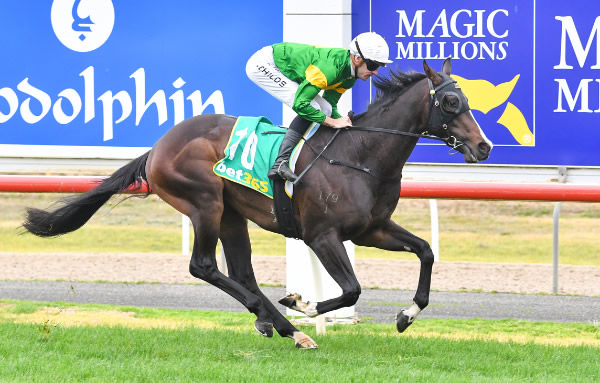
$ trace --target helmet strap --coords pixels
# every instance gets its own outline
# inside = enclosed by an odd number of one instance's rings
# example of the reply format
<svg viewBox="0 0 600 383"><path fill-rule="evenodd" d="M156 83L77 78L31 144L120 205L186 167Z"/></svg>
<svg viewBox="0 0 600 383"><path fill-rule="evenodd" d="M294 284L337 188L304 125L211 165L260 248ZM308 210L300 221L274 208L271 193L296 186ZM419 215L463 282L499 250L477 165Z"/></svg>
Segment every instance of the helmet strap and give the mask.
<svg viewBox="0 0 600 383"><path fill-rule="evenodd" d="M351 65L353 66L354 70L353 78L358 79L358 66L357 66L352 58L353 57L350 57ZM351 53L350 52L350 56L352 56L356 57L358 56Z"/></svg>

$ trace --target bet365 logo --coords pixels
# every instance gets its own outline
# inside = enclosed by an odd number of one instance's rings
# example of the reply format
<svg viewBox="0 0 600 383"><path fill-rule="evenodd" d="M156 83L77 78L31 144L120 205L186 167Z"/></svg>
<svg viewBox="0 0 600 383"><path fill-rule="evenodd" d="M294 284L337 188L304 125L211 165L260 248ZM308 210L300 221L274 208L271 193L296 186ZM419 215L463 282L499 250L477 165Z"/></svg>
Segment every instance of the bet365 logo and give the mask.
<svg viewBox="0 0 600 383"><path fill-rule="evenodd" d="M507 101L514 89L521 75L517 74L512 80L496 85L488 81L479 79L475 80L471 80L455 75L451 75L458 83L469 100L469 106L474 110L478 110L485 114L491 110L506 104L504 111L497 122L507 128L514 138L520 145L527 146L533 146L535 142L534 135L531 131L525 118L520 110L513 103Z"/></svg>
<svg viewBox="0 0 600 383"><path fill-rule="evenodd" d="M56 36L63 45L72 50L78 52L90 52L100 47L106 42L110 35L114 26L115 14L113 4L111 0L54 0L51 9L51 23Z"/></svg>

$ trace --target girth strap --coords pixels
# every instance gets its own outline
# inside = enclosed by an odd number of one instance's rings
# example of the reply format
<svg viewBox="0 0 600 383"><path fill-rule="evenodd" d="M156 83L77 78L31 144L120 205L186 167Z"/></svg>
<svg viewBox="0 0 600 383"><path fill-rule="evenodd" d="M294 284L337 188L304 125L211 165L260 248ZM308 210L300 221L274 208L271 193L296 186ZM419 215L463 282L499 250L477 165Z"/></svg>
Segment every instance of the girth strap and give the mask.
<svg viewBox="0 0 600 383"><path fill-rule="evenodd" d="M273 180L273 199L275 216L284 236L291 238L302 239L301 231L299 226L299 222L296 222L294 212L292 199L288 197L285 191L285 181L282 179Z"/></svg>

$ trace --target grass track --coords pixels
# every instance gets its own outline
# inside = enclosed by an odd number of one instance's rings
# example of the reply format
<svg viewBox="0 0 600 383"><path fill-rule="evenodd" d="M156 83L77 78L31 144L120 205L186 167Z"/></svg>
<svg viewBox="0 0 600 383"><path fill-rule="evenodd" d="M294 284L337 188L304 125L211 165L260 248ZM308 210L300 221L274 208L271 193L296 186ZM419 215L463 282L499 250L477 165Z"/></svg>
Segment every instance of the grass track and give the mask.
<svg viewBox="0 0 600 383"><path fill-rule="evenodd" d="M271 339L263 338L252 330L254 318L249 314L167 310L95 305L54 304L2 300L0 308L0 381L22 382L37 381L133 381L146 382L209 381L294 382L298 381L387 382L400 381L439 382L597 382L600 378L600 330L597 325L475 320L419 320L404 334L398 334L392 325L365 324L355 325L338 325L329 327L326 336L315 337L314 327L301 327L321 345L317 351L296 351L291 340L275 337ZM176 328L142 328L129 324L105 322L107 312L149 321L168 321L180 323ZM70 316L73 312L86 313L101 319L94 325L69 326L61 324L57 312ZM573 338L591 344L565 346ZM534 341L541 338L553 340L553 344L539 344ZM452 340L435 334L459 335ZM18 323L26 317L35 318L29 323ZM47 311L46 306L51 306L54 310Z"/></svg>

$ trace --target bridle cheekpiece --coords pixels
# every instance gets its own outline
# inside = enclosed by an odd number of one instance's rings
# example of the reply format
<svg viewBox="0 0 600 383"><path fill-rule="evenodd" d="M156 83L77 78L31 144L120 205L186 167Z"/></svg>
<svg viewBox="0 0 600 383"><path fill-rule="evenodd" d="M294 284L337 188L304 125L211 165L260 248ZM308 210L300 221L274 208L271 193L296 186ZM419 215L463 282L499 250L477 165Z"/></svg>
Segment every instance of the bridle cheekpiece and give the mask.
<svg viewBox="0 0 600 383"><path fill-rule="evenodd" d="M454 149L464 144L448 132L448 124L454 120L457 116L466 111L470 110L467 99L463 92L461 91L457 81L446 75L441 75L443 80L439 85L435 86L431 80L427 79L429 87L430 101L430 107L428 119L425 130L422 134L431 134L445 139L446 144Z"/></svg>

